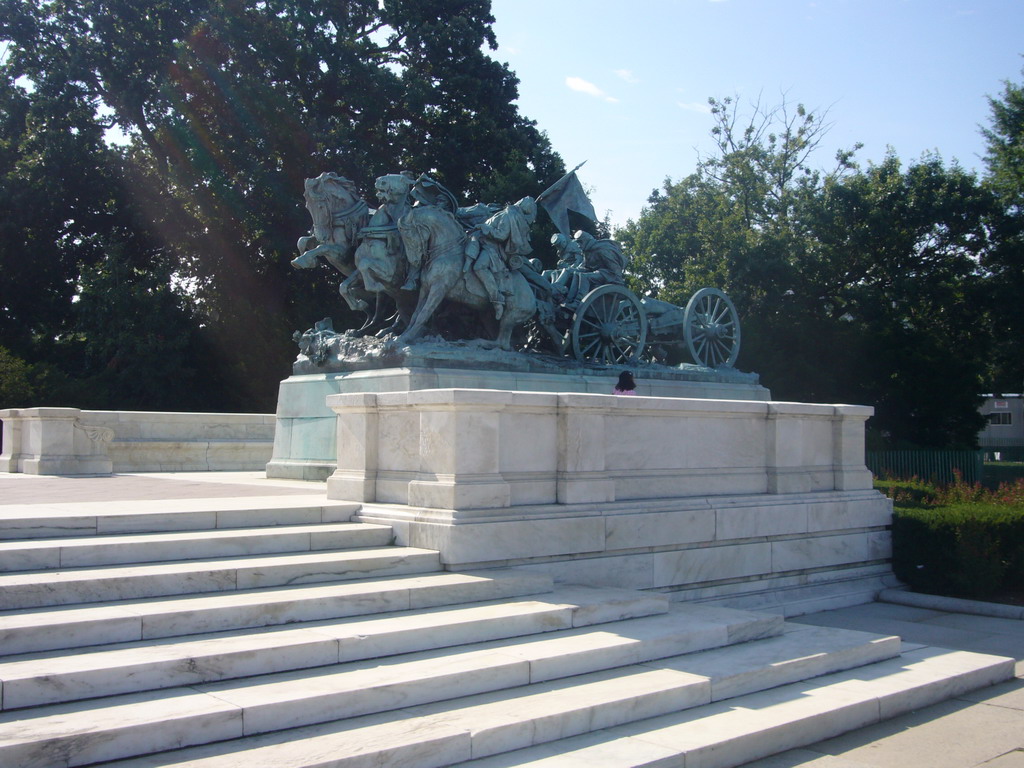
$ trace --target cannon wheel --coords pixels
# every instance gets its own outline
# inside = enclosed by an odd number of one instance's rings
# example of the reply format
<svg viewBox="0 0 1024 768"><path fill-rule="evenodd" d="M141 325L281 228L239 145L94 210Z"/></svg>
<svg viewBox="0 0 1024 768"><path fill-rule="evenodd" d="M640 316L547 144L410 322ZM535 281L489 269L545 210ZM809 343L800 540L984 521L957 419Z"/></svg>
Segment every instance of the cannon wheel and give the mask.
<svg viewBox="0 0 1024 768"><path fill-rule="evenodd" d="M618 285L603 285L591 291L585 296L576 312L570 333L573 356L579 360L590 360L612 364L633 364L642 356L645 345L648 325L646 314L638 299L630 290Z"/></svg>
<svg viewBox="0 0 1024 768"><path fill-rule="evenodd" d="M712 368L733 366L738 356L740 345L740 327L737 313L730 299L722 292L714 288L702 288L693 295L687 304L684 314L684 338L695 363Z"/></svg>

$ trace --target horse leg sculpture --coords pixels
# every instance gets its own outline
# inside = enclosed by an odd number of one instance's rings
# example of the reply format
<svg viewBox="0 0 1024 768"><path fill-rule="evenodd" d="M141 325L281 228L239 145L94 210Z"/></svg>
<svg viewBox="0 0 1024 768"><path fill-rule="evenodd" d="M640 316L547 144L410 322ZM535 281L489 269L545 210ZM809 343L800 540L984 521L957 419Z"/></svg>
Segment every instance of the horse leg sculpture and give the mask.
<svg viewBox="0 0 1024 768"><path fill-rule="evenodd" d="M443 282L435 281L428 283L424 282L421 287L420 298L407 328L398 338L398 343L407 344L419 337L436 310L447 294L454 280Z"/></svg>
<svg viewBox="0 0 1024 768"><path fill-rule="evenodd" d="M363 282L361 272L357 271L351 274L343 281L339 287L339 293L345 300L352 310L368 312L369 306L367 302L352 295L351 291Z"/></svg>
<svg viewBox="0 0 1024 768"><path fill-rule="evenodd" d="M506 295L504 310L500 319L498 333L495 340L495 345L503 350L511 350L511 337L515 328L535 315L537 311L537 300L526 279L517 273L513 273L511 277L512 292Z"/></svg>

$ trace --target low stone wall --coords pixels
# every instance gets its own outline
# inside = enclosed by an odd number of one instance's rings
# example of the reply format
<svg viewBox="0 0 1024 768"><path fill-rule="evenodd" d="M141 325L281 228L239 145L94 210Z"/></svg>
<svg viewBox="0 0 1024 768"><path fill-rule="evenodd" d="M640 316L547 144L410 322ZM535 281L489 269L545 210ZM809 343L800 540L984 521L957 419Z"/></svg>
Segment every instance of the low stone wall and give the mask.
<svg viewBox="0 0 1024 768"><path fill-rule="evenodd" d="M338 416L338 468L328 481L328 497L363 502L356 519L393 525L399 543L438 550L449 569L517 567L545 572L560 581L660 591L680 599L783 612L788 615L866 602L891 582L891 502L872 488L872 476L864 465L864 423L873 409L859 406L479 390L429 390L416 392L336 395L327 400Z"/></svg>
<svg viewBox="0 0 1024 768"><path fill-rule="evenodd" d="M167 412L95 411L65 408L29 408L0 410L0 418L3 422L3 453L0 457L0 472L21 472L35 474L102 474L116 472L262 470L272 453L275 419L268 414L183 413Z"/></svg>

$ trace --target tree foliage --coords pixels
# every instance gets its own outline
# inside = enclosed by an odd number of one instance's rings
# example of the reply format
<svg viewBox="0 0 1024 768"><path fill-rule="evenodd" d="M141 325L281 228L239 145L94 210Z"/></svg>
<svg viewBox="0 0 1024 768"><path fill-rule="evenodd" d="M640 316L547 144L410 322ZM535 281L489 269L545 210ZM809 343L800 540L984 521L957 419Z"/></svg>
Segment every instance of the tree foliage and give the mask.
<svg viewBox="0 0 1024 768"><path fill-rule="evenodd" d="M1000 98L990 97L991 127L981 129L987 145L985 161L989 174L988 181L1004 203L1014 213L1024 213L1024 85L1006 81Z"/></svg>
<svg viewBox="0 0 1024 768"><path fill-rule="evenodd" d="M296 238L309 227L301 202L302 180L328 169L342 173L370 192L374 176L405 169L428 172L468 198L504 201L539 190L562 174L562 163L536 125L518 114L516 76L484 52L495 46L489 0L273 0L253 4L237 0L1 0L0 40L10 41L0 84L0 172L4 173L3 194L21 215L0 233L0 264L18 285L0 298L0 332L6 344L31 357L55 339L92 344L84 364L98 367L100 343L84 339L79 295L101 285L84 277L114 259L121 275L155 302L150 320L120 329L179 358L178 371L193 368L210 407L269 410L294 353L290 333L331 311L339 327L354 320L341 310L332 274L296 279L288 263ZM156 274L180 299L172 322L151 279ZM157 315L171 324L162 338L153 333ZM192 333L182 336L177 321L191 323Z"/></svg>
<svg viewBox="0 0 1024 768"><path fill-rule="evenodd" d="M507 202L545 188L565 171L543 133L516 110L516 76L485 53L495 45L490 0L0 0L0 206L0 358L4 398L42 398L47 405L268 411L294 354L290 333L329 313L339 328L355 321L340 304L333 272L295 276L287 262L309 220L301 204L302 180L328 169L346 175L368 192L376 175L401 170L426 171L470 201ZM975 398L982 390L1020 390L1024 368L1024 88L1009 81L991 106L984 180L932 154L904 164L892 152L876 164L858 165L854 146L821 169L816 159L829 116L788 103L746 109L734 99L711 100L714 148L692 174L653 193L640 219L616 233L633 255L632 287L680 305L703 285L717 285L731 294L744 321L743 367L759 371L776 398L873 403L876 431L893 443L940 445L972 443L978 426Z"/></svg>
<svg viewBox="0 0 1024 768"><path fill-rule="evenodd" d="M894 154L862 170L854 161L855 148L837 153L832 169L819 171L808 163L826 128L822 117L801 107L754 108L751 119L740 121L734 100L711 101L717 153L702 159L695 174L654 193L639 220L617 233L636 255L633 280L638 288L679 304L705 284L717 285L732 295L744 322L743 366L758 371L776 398L826 402L864 402L876 406L875 428L891 442L933 446L974 443L978 429L977 396L984 389L992 340L985 330L991 309L979 263L993 251L990 223L998 207L974 175L931 155L904 166Z"/></svg>
<svg viewBox="0 0 1024 768"><path fill-rule="evenodd" d="M31 379L30 366L23 360L17 357L4 347L0 347L0 409L29 405L34 394L34 389Z"/></svg>
<svg viewBox="0 0 1024 768"><path fill-rule="evenodd" d="M1019 392L1024 385L1024 305L1020 298L1024 295L1024 85L1007 81L1000 98L989 98L991 113L991 126L982 130L987 146L985 161L988 172L986 183L1001 204L1000 214L993 222L995 246L983 263L989 274L997 310L992 313L992 329L997 339L992 389L997 392L1012 391Z"/></svg>

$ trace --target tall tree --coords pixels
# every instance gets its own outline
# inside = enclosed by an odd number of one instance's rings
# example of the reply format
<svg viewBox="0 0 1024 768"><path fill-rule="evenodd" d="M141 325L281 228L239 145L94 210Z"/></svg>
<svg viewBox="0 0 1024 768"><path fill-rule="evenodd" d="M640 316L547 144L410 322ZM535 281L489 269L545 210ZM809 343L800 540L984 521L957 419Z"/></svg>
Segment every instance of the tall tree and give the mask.
<svg viewBox="0 0 1024 768"><path fill-rule="evenodd" d="M42 88L30 92L10 82L0 92L0 194L10 214L0 225L0 267L6 279L0 283L0 339L12 349L30 389L20 388L20 395L44 398L47 405L153 408L196 407L202 403L200 386L166 387L166 381L182 377L160 376L181 368L196 349L191 314L171 289L170 269L139 212L126 197L123 181L129 170L118 153L106 146L92 112ZM136 351L145 350L147 366L126 353L125 340L139 339ZM101 279L115 261L119 278L112 282ZM8 393L7 406L32 404ZM131 292L139 299L130 308L120 299Z"/></svg>
<svg viewBox="0 0 1024 768"><path fill-rule="evenodd" d="M1004 203L1015 213L1024 213L1024 85L1006 81L1001 97L988 99L991 112L991 127L981 129L987 143L985 162L989 173L988 181Z"/></svg>
<svg viewBox="0 0 1024 768"><path fill-rule="evenodd" d="M617 233L634 253L635 286L679 304L704 284L716 285L733 295L745 327L742 366L759 371L776 398L829 402L860 402L876 405L875 431L892 443L927 445L973 444L980 425L976 407L990 348L985 326L987 301L976 265L991 249L989 223L993 202L972 174L928 156L904 169L894 154L862 171L852 160L856 148L838 153L833 168L820 171L809 164L825 128L821 117L800 107L755 108L752 119L740 120L734 102L712 100L717 153L701 159L696 173L653 194L640 219Z"/></svg>
<svg viewBox="0 0 1024 768"><path fill-rule="evenodd" d="M643 285L658 286L659 297L679 302L702 285L713 283L729 291L748 308L766 300L774 304L790 287L794 263L791 252L799 212L829 179L839 178L854 168L851 158L857 147L837 154L835 168L826 174L809 165L809 159L829 128L825 116L785 103L771 108L757 101L747 116L735 98L709 99L714 122L711 132L716 151L700 159L695 173L676 183L667 178L663 189L653 191L639 221L630 223L616 234L634 250L633 272Z"/></svg>
<svg viewBox="0 0 1024 768"><path fill-rule="evenodd" d="M1024 308L1020 299L1024 294L1024 85L1006 81L1000 98L990 98L991 126L982 130L987 146L985 161L988 173L985 181L1000 201L1001 211L993 224L997 245L983 263L991 276L990 282L994 300L991 322L998 342L995 346L990 388L998 392L1024 392Z"/></svg>
<svg viewBox="0 0 1024 768"><path fill-rule="evenodd" d="M835 343L856 334L856 343L832 356L844 360L848 386L834 391L876 406L875 426L892 441L937 447L973 445L982 423L977 411L993 342L986 323L990 307L988 287L977 265L993 248L989 223L996 210L992 198L973 174L930 154L904 167L892 152L882 162L825 187L821 201L806 219L809 234L821 257L813 260L824 269L807 270L807 300L818 291L832 321L851 326Z"/></svg>
<svg viewBox="0 0 1024 768"><path fill-rule="evenodd" d="M12 41L5 69L9 80L26 77L37 93L54 93L92 119L94 127L114 129L127 139L120 184L153 238L153 252L173 261L175 285L186 286L213 352L209 360L237 398L231 407L269 409L294 354L289 335L325 313L341 313L339 326L354 320L341 309L332 275L294 277L288 262L296 237L309 227L301 202L302 179L330 169L351 177L369 194L374 176L400 170L429 171L468 199L502 200L541 190L564 170L543 133L516 111L516 76L487 56L482 46L495 46L489 0L271 0L254 4L235 0L2 0L0 38Z"/></svg>
<svg viewBox="0 0 1024 768"><path fill-rule="evenodd" d="M0 202L5 214L0 220L0 338L15 354L26 355L39 335L48 336L51 342L71 320L79 264L92 264L103 254L96 235L107 231L115 213L110 192L115 175L111 165L102 161L102 132L92 120L92 110L86 110L72 97L39 88L31 95L14 82L10 72L0 71Z"/></svg>

